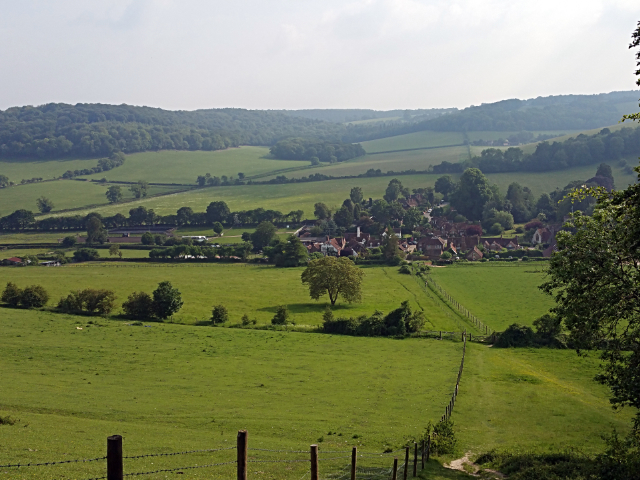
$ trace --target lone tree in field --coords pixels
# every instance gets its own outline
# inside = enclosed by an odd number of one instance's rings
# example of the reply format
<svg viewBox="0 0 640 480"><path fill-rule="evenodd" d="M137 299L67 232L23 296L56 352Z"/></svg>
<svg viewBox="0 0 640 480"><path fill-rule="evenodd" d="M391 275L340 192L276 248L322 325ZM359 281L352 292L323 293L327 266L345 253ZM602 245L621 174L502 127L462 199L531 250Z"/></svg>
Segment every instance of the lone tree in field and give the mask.
<svg viewBox="0 0 640 480"><path fill-rule="evenodd" d="M37 207L40 212L43 213L47 213L51 211L54 207L54 205L52 201L46 197L42 196L36 200Z"/></svg>
<svg viewBox="0 0 640 480"><path fill-rule="evenodd" d="M328 293L331 305L334 305L340 295L348 303L360 302L362 294L361 289L362 280L364 276L364 272L357 267L351 260L346 257L338 258L329 256L319 259L310 261L307 267L301 276L302 283L309 286L309 292L312 299L316 300Z"/></svg>
<svg viewBox="0 0 640 480"><path fill-rule="evenodd" d="M121 201L123 197L122 191L120 186L110 186L107 190L105 194L107 198L107 200L111 203L117 203Z"/></svg>
<svg viewBox="0 0 640 480"><path fill-rule="evenodd" d="M171 316L175 313L180 310L184 302L182 300L181 294L178 289L172 287L172 284L168 281L160 282L157 288L153 293L153 311L158 318L165 319Z"/></svg>

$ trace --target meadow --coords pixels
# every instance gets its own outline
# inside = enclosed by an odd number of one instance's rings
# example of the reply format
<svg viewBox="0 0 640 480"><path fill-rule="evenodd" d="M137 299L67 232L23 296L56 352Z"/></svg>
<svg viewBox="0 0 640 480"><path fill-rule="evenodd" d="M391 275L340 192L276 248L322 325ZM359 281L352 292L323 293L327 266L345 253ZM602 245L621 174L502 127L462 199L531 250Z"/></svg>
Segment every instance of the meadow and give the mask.
<svg viewBox="0 0 640 480"><path fill-rule="evenodd" d="M117 168L107 172L91 175L85 178L100 179L104 177L112 181L134 181L143 180L153 183L176 183L190 185L195 185L197 176L209 173L213 176L223 176L238 178L238 173L242 172L248 177L264 174L270 172L310 166L309 161L300 161L278 160L269 157L269 147L260 147L244 146L220 151L172 151L146 152L127 155L125 163Z"/></svg>
<svg viewBox="0 0 640 480"><path fill-rule="evenodd" d="M345 452L324 456L346 458L322 463L324 471L346 465L352 445L373 454L400 447L406 440L420 434L428 422L439 419L453 388L461 353L461 342L346 337L314 334L184 326L154 323L138 326L125 322L84 318L40 312L2 309L0 335L3 339L3 354L0 358L0 382L5 386L0 403L0 415L20 419L15 425L0 425L0 463L103 457L107 435L123 434L125 455L179 451L234 446L237 430L248 428L250 448L300 450L307 453L310 444L319 442L321 451ZM234 460L235 451L217 453L126 461L126 473ZM21 479L85 478L104 474L104 462L19 470ZM308 470L308 464L251 464L252 478L298 478ZM184 472L183 478L231 478L234 466ZM292 455L253 451L251 459L308 459L308 454ZM15 479L16 470L0 470L0 479ZM378 458L365 458L362 465L374 465ZM164 474L145 478L166 478Z"/></svg>
<svg viewBox="0 0 640 480"><path fill-rule="evenodd" d="M0 216L8 215L18 209L26 209L38 213L36 200L42 196L49 198L54 204L53 212L91 205L109 205L108 201L105 195L107 188L111 185L71 180L59 180L39 183L29 184L0 189ZM147 195L156 195L179 190L176 187L150 186ZM124 200L130 200L134 198L126 185L122 185L121 188Z"/></svg>
<svg viewBox="0 0 640 480"><path fill-rule="evenodd" d="M513 323L532 325L533 321L549 311L554 304L553 299L539 290L538 286L544 282L546 264L541 262L517 262L513 263L496 263L464 264L431 269L430 274L437 283L458 301L494 330L502 331Z"/></svg>
<svg viewBox="0 0 640 480"><path fill-rule="evenodd" d="M430 148L455 145L461 145L464 140L463 134L458 132L446 132L423 131L414 133L361 142L362 146L368 154L374 153L423 148Z"/></svg>
<svg viewBox="0 0 640 480"><path fill-rule="evenodd" d="M0 288L10 281L22 287L36 283L43 285L50 295L51 306L71 291L86 288L107 288L116 292L118 305L134 291L152 292L160 281L168 280L183 293L184 306L171 320L176 323L192 324L209 320L213 306L222 303L229 309L230 324L239 324L242 315L247 314L259 324L269 324L278 305L286 305L291 313L291 320L298 325L319 325L322 321L322 314L328 301L326 297L316 301L309 298L308 287L302 285L300 278L303 268L276 268L272 266L244 264L134 263L107 262L99 263L90 262L49 268L39 267L9 267L0 269ZM409 300L413 309L423 309L427 322L425 329L461 331L463 327L441 310L433 297L426 294L413 276L399 274L397 267L364 267L363 302L358 304L349 304L339 300L333 309L336 316L370 315L377 309L386 313L399 307L402 301ZM100 250L100 256L108 257L108 250ZM136 251L135 255L148 256L148 252Z"/></svg>
<svg viewBox="0 0 640 480"><path fill-rule="evenodd" d="M67 170L79 170L92 168L97 165L98 158L70 159L47 160L33 159L20 159L10 160L4 159L0 161L0 174L5 175L15 183L19 183L23 179L30 179L34 177L41 178L45 180L57 178L61 177Z"/></svg>

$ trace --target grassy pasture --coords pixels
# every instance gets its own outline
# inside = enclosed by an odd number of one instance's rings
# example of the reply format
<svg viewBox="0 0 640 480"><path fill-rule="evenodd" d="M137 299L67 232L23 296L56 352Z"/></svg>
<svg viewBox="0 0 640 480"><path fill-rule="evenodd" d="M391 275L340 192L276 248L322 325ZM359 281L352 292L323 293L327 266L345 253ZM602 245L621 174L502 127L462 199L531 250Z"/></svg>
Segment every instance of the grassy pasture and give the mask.
<svg viewBox="0 0 640 480"><path fill-rule="evenodd" d="M96 167L99 159L95 158L90 159L70 159L48 160L27 159L5 160L0 161L0 174L6 175L13 182L18 183L23 179L29 179L35 177L42 178L46 180L60 177L64 173L68 170L78 170Z"/></svg>
<svg viewBox="0 0 640 480"><path fill-rule="evenodd" d="M459 265L442 268L432 268L431 275L436 282L457 300L493 329L501 331L513 323L531 325L534 320L547 312L553 305L553 299L542 293L537 287L545 281L545 264L536 262L518 262L511 264L488 263Z"/></svg>
<svg viewBox="0 0 640 480"><path fill-rule="evenodd" d="M361 142L361 144L367 153L372 153L421 148L427 148L462 144L464 140L462 133L456 132L446 132L422 131L420 132Z"/></svg>
<svg viewBox="0 0 640 480"><path fill-rule="evenodd" d="M0 403L0 414L20 419L19 424L0 426L0 463L103 457L107 435L123 434L125 455L235 446L236 430L248 428L250 447L308 451L310 444L320 442L321 451L345 451L341 454L324 454L325 458L348 456L351 446L357 445L361 451L382 452L387 446L396 449L407 439L421 432L429 420L438 420L452 392L461 353L461 343L420 340L397 340L155 324L147 328L116 321L98 320L39 312L3 309L0 324L3 352L0 358L0 382L5 386ZM235 451L125 461L126 473L234 460ZM104 462L24 469L19 478L55 479L103 476ZM251 477L299 479L308 469L308 464L251 464ZM183 478L233 478L233 466L184 472ZM291 455L253 451L250 458L308 459L308 453ZM349 463L346 458L322 463L323 472ZM0 471L0 479L15 478L16 471ZM378 458L360 460L363 466L376 465ZM165 473L145 478L165 478Z"/></svg>
<svg viewBox="0 0 640 480"><path fill-rule="evenodd" d="M18 209L23 208L37 213L36 201L39 197L44 196L52 200L55 206L54 211L81 207L87 205L109 205L105 195L108 185L71 180L54 181L23 185L0 189L0 216L7 215ZM168 187L150 186L148 195L155 195L176 190L176 187ZM132 199L133 195L126 185L121 185L124 200Z"/></svg>
<svg viewBox="0 0 640 480"><path fill-rule="evenodd" d="M107 288L116 291L118 305L134 291L153 291L159 281L168 280L181 291L185 303L182 309L174 318L173 322L189 324L210 319L212 306L221 303L229 309L231 323L239 323L243 314L256 318L259 324L269 324L278 305L287 305L292 315L292 320L300 325L319 325L322 320L322 313L328 300L324 298L318 301L311 300L306 286L302 285L300 278L303 268L280 269L270 266L239 264L194 264L182 263L160 264L135 264L118 262L74 264L51 268L37 267L26 268L8 267L0 269L0 287L11 281L22 287L36 283L44 286L50 294L52 305L71 291L86 288ZM354 316L373 313L375 309L387 312L399 307L402 301L409 300L413 308L423 308L428 322L425 328L440 330L461 330L461 327L445 316L434 300L425 294L412 276L399 274L396 267L364 267L363 300L360 304L349 304L339 301L333 310L337 316ZM101 256L108 257L108 250L100 250ZM136 255L149 255L137 251Z"/></svg>
<svg viewBox="0 0 640 480"><path fill-rule="evenodd" d="M197 176L209 173L213 176L225 176L237 178L239 171L248 176L258 175L278 170L309 166L309 161L299 161L277 160L268 157L269 153L268 147L258 147L244 146L220 151L176 151L172 150L156 152L145 152L127 155L125 163L121 166L110 171L92 175L87 177L98 179L105 177L109 180L118 181L133 181L144 180L157 183L168 183L195 184Z"/></svg>

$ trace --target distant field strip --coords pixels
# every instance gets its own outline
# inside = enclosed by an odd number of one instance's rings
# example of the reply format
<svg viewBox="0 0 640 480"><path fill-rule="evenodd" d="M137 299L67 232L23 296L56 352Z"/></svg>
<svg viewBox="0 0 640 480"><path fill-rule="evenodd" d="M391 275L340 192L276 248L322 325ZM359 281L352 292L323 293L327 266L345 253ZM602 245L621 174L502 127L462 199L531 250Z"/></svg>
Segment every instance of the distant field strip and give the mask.
<svg viewBox="0 0 640 480"><path fill-rule="evenodd" d="M360 143L368 154L375 153L401 151L450 146L463 144L464 140L463 134L458 132L446 132L422 131L413 133L374 140L362 142Z"/></svg>

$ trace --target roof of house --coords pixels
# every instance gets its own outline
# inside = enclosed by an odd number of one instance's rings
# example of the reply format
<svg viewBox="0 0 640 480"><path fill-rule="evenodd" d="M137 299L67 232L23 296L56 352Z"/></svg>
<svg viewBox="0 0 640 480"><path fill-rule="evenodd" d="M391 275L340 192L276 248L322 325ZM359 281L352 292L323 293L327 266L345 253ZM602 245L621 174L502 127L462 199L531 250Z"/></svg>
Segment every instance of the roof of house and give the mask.
<svg viewBox="0 0 640 480"><path fill-rule="evenodd" d="M5 259L11 262L17 263L21 263L22 261L22 259L17 257L12 257L7 259Z"/></svg>

